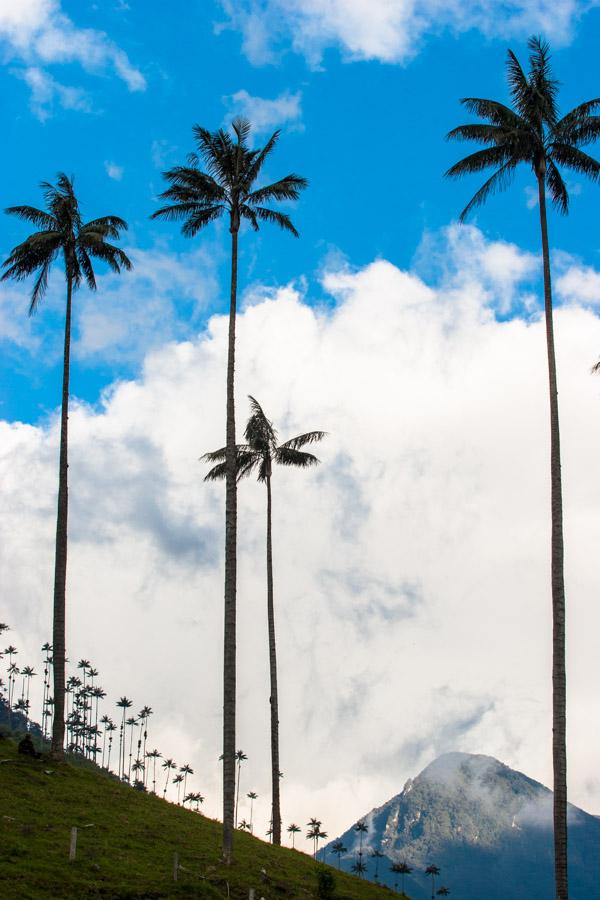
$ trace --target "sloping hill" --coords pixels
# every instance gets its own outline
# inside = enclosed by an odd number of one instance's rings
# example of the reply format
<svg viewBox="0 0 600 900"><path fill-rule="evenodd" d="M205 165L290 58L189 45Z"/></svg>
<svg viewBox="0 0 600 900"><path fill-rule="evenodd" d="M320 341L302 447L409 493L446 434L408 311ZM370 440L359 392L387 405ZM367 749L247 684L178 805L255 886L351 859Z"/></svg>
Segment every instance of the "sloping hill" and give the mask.
<svg viewBox="0 0 600 900"><path fill-rule="evenodd" d="M423 871L431 863L442 870L435 886L445 885L462 900L546 900L554 895L553 869L552 794L548 788L490 757L451 752L442 756L406 784L403 791L383 806L364 816L368 831L363 842L363 859L368 865L368 877L372 877L374 862L369 859L369 851L378 850L386 856L379 861L379 879L390 885L399 879L390 872L391 864L405 861L414 871L405 878L406 889L415 900L431 898L431 886ZM572 900L600 900L600 820L571 805L569 811L569 895ZM360 837L351 827L340 838L349 851L342 859L342 867L348 869L355 859ZM321 859L332 859L330 844L319 853Z"/></svg>
<svg viewBox="0 0 600 900"><path fill-rule="evenodd" d="M317 871L325 868L300 851L273 847L241 831L236 834L236 862L229 868L220 863L221 824L120 783L92 765L54 764L18 756L14 742L4 739L0 741L0 898L13 900L108 897L113 898L213 897L247 900L250 886L256 888L256 898L313 898L318 896ZM350 876L336 874L336 896L342 900L374 900L382 897L381 889ZM78 827L76 860L68 861L71 827ZM175 852L179 858L178 882L173 877Z"/></svg>

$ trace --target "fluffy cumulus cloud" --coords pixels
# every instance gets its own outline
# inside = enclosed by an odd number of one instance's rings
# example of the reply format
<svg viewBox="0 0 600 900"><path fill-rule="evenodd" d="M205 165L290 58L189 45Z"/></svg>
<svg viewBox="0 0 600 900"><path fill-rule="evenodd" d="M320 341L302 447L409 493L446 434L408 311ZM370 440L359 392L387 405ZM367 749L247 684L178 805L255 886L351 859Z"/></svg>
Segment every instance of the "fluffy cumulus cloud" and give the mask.
<svg viewBox="0 0 600 900"><path fill-rule="evenodd" d="M443 29L462 32L475 28L486 35L523 35L540 31L556 43L569 41L574 24L583 12L597 2L582 4L576 0L533 0L478 0L468 4L455 0L309 0L220 0L232 24L243 32L245 52L252 62L261 63L272 60L278 46L288 44L317 65L326 47L335 46L349 59L374 59L389 63L405 63L417 53L425 36Z"/></svg>
<svg viewBox="0 0 600 900"><path fill-rule="evenodd" d="M231 95L223 98L228 107L225 125L228 126L234 116L241 116L252 122L254 132L260 133L274 129L288 124L288 130L297 130L302 127L301 118L301 92L293 93L285 92L273 99L269 99L251 95L245 90L240 90Z"/></svg>
<svg viewBox="0 0 600 900"><path fill-rule="evenodd" d="M89 110L90 100L80 89L64 85L44 70L46 66L64 63L77 63L90 72L113 71L126 85L130 91L144 90L146 85L144 76L130 61L125 53L103 32L94 29L78 27L62 10L60 0L4 0L0 6L0 51L5 59L24 63L24 70L14 70L30 87L32 94L32 109L41 118L47 117L56 101L65 108Z"/></svg>
<svg viewBox="0 0 600 900"><path fill-rule="evenodd" d="M451 749L488 753L551 784L551 737L548 426L544 325L537 312L522 312L507 320L497 314L506 299L505 269L514 262L525 280L531 260L509 245L488 243L472 228L461 250L451 229L445 236L446 257L469 253L473 269L466 279L453 262L427 279L380 260L360 270L328 271L323 282L335 301L326 309L312 307L293 285L257 298L239 314L237 376L239 430L248 412L247 393L256 395L284 438L309 429L327 429L315 470L274 473L274 555L279 648L284 822L303 821L318 814L331 837L401 789L403 782L438 754ZM68 606L68 655L93 659L112 704L122 693L154 708L150 741L180 763L191 762L209 814L219 815L221 714L223 486L204 484L200 453L223 445L226 319L217 315L193 338L159 347L147 355L140 378L113 385L96 409L75 403L71 417L71 501ZM600 322L592 309L573 300L556 314L564 463L568 606L570 780L573 801L599 812L600 790L595 777L599 733L595 708L600 626L598 595L600 383L588 373L600 346ZM4 422L0 439L4 512L0 522L3 616L13 627L21 662L35 662L50 627L58 421L54 417L38 427ZM257 791L257 831L265 832L269 813L269 704L264 552L265 498L263 485L244 481L239 492L239 603L238 744L247 754L241 792Z"/></svg>

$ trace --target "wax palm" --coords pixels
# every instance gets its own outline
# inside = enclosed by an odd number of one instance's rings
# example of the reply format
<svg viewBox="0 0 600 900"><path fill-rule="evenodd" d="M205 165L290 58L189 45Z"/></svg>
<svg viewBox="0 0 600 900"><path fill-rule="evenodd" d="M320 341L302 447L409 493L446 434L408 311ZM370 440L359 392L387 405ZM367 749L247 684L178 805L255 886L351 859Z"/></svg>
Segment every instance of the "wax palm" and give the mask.
<svg viewBox="0 0 600 900"><path fill-rule="evenodd" d="M299 435L279 445L277 432L256 399L250 396L251 415L245 429L245 444L236 446L236 468L238 480L253 473L257 474L258 480L266 485L267 495L267 600L270 679L271 755L273 839L274 844L281 844L280 780L279 775L279 731L277 669L273 587L272 546L272 504L271 481L273 464L291 467L305 468L318 464L319 460L312 454L301 449L319 441L327 434L322 431L314 431ZM214 452L205 454L202 458L205 462L216 463L205 477L206 482L225 478L227 469L226 447Z"/></svg>
<svg viewBox="0 0 600 900"><path fill-rule="evenodd" d="M249 798L251 802L250 815L250 832L253 833L253 803L258 797L257 793L251 791L246 794L248 800Z"/></svg>
<svg viewBox="0 0 600 900"><path fill-rule="evenodd" d="M446 886L442 886L437 890L436 895L437 896L449 896L450 894L450 890Z"/></svg>
<svg viewBox="0 0 600 900"><path fill-rule="evenodd" d="M341 840L337 840L332 844L330 848L330 852L338 856L338 869L341 869L341 856L348 851L346 847Z"/></svg>
<svg viewBox="0 0 600 900"><path fill-rule="evenodd" d="M241 765L243 761L247 761L248 758L242 749L236 751L235 758L237 762L237 783L235 805L235 826L237 827L239 800L239 795L241 776Z"/></svg>
<svg viewBox="0 0 600 900"><path fill-rule="evenodd" d="M431 894L432 900L434 900L435 894L435 877L440 874L440 869L435 865L431 864L425 869L425 874L431 878L432 884L432 892Z"/></svg>
<svg viewBox="0 0 600 900"><path fill-rule="evenodd" d="M482 117L484 123L462 125L448 133L450 138L478 141L486 146L454 165L446 174L454 177L491 168L496 169L461 213L461 221L494 192L508 186L519 163L525 163L531 167L537 180L543 261L545 321L549 380L551 439L551 513L552 517L551 570L553 618L553 744L555 877L557 899L566 900L568 895L567 870L566 704L565 637L565 606L560 441L549 250L546 205L547 190L558 212L568 213L569 199L560 166L596 180L600 177L600 163L581 149L600 137L600 116L595 114L600 107L600 97L584 102L560 118L557 104L558 84L551 75L549 45L535 36L529 40L530 70L526 76L514 53L508 50L507 73L512 102L511 108L492 100L469 98L462 101L468 111Z"/></svg>
<svg viewBox="0 0 600 900"><path fill-rule="evenodd" d="M384 854L378 849L373 849L370 855L371 858L375 859L375 868L374 877L375 881L378 881L378 876L379 860L384 858Z"/></svg>
<svg viewBox="0 0 600 900"><path fill-rule="evenodd" d="M391 870L393 873L401 875L401 884L402 894L405 895L405 889L404 891L405 881L405 876L412 873L412 869L405 861L400 863L396 863L392 865Z"/></svg>
<svg viewBox="0 0 600 900"><path fill-rule="evenodd" d="M354 827L355 832L359 833L359 856L362 856L363 835L368 833L368 827L364 821L358 821Z"/></svg>
<svg viewBox="0 0 600 900"><path fill-rule="evenodd" d="M191 238L208 224L224 215L228 217L231 237L231 265L226 404L226 457L224 662L223 785L223 852L225 861L230 863L233 843L235 784L236 608L236 549L237 517L234 384L235 334L237 300L238 236L241 222L243 218L257 231L261 223L272 223L296 236L297 232L288 215L264 205L274 201L296 200L308 182L293 173L269 185L256 188L256 183L279 138L279 131L275 131L262 149L251 150L247 143L252 125L244 119L236 118L232 123L234 137L222 129L211 132L197 125L193 129L198 151L190 156L188 166L177 166L163 174L170 186L160 197L168 203L153 214L153 218L181 221L183 234Z"/></svg>
<svg viewBox="0 0 600 900"><path fill-rule="evenodd" d="M356 862L351 865L351 871L356 874L357 874L360 879L363 875L366 872L367 868L366 864L363 862L361 857L359 857Z"/></svg>
<svg viewBox="0 0 600 900"><path fill-rule="evenodd" d="M292 841L292 848L295 849L295 835L301 831L300 827L296 823L291 823L287 828L288 833L290 833Z"/></svg>
<svg viewBox="0 0 600 900"><path fill-rule="evenodd" d="M115 273L132 266L124 251L107 241L118 237L128 224L116 216L106 216L84 224L72 180L61 172L55 185L43 181L41 186L46 206L45 211L29 206L10 207L5 211L26 221L39 229L13 249L3 264L2 280L11 279L22 280L37 272L31 295L29 314L35 312L46 290L50 268L60 255L63 261L67 288L63 364L60 449L53 616L54 684L55 713L53 717L51 751L54 757L62 757L65 725L64 696L65 688L65 601L67 550L68 489L67 484L68 460L68 414L72 294L84 281L92 291L97 287L91 258L102 259Z"/></svg>

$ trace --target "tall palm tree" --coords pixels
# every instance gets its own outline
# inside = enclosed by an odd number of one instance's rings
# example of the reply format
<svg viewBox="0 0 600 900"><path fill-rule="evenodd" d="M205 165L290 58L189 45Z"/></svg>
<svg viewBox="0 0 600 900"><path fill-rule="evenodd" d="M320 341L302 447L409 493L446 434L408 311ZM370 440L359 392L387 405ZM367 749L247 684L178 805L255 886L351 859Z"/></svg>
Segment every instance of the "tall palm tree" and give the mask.
<svg viewBox="0 0 600 900"><path fill-rule="evenodd" d="M171 769L176 769L176 764L173 759L167 757L162 764L162 768L166 770L166 779L163 791L163 799L166 799L166 795L168 787L170 776Z"/></svg>
<svg viewBox="0 0 600 900"><path fill-rule="evenodd" d="M235 812L235 825L237 829L240 784L241 778L241 764L248 759L247 755L241 749L236 752L235 756L237 763L237 785L236 789Z"/></svg>
<svg viewBox="0 0 600 900"><path fill-rule="evenodd" d="M289 216L262 204L284 200L296 200L308 182L293 173L269 185L255 187L265 163L277 143L280 132L276 130L262 149L251 150L247 142L252 127L246 119L236 118L232 124L234 137L222 129L213 133L198 125L193 128L198 150L189 157L189 166L176 166L163 174L170 186L160 197L168 203L153 214L153 218L182 221L182 233L191 238L208 224L224 215L228 217L231 237L231 272L226 395L226 469L224 629L223 767L223 856L227 865L231 860L233 845L235 789L236 637L236 582L237 504L236 482L234 378L238 267L238 237L242 218L256 231L260 223L272 223L298 237L297 232Z"/></svg>
<svg viewBox="0 0 600 900"><path fill-rule="evenodd" d="M432 891L431 896L432 900L434 900L435 894L435 877L440 874L440 869L435 865L431 864L425 869L425 874L431 878L432 884Z"/></svg>
<svg viewBox="0 0 600 900"><path fill-rule="evenodd" d="M253 833L253 803L258 797L257 793L251 791L246 794L248 800L249 798L251 802L250 817L250 832Z"/></svg>
<svg viewBox="0 0 600 900"><path fill-rule="evenodd" d="M117 707L122 709L122 717L119 730L119 755L118 774L120 778L124 774L125 764L125 736L126 710L132 706L132 701L125 696L122 696L117 703Z"/></svg>
<svg viewBox="0 0 600 900"><path fill-rule="evenodd" d="M560 118L557 104L558 84L551 72L549 45L538 36L529 39L530 69L526 76L514 52L508 50L507 73L512 103L510 107L493 100L470 98L461 100L466 109L482 119L482 123L461 125L450 132L448 138L476 141L485 146L452 166L446 175L457 177L491 168L495 171L475 194L460 215L461 222L475 208L483 204L491 194L509 185L518 164L524 163L531 167L537 184L543 261L544 300L549 387L551 439L550 444L551 492L551 567L553 630L553 746L555 880L557 900L568 900L567 861L566 703L565 628L565 600L560 441L550 262L546 205L547 191L556 209L565 215L568 211L569 197L559 167L564 167L597 180L600 176L600 163L581 149L600 137L600 116L595 114L600 106L600 97L584 102Z"/></svg>
<svg viewBox="0 0 600 900"><path fill-rule="evenodd" d="M156 794L156 761L163 756L157 749L153 749L153 750L146 753L146 758L152 759L153 763L153 782L152 780L153 788L153 793Z"/></svg>
<svg viewBox="0 0 600 900"><path fill-rule="evenodd" d="M279 727L276 647L273 587L272 543L272 502L271 479L274 464L304 468L318 464L319 460L313 454L303 451L303 447L320 441L326 433L322 431L314 431L299 435L279 445L277 432L256 399L250 395L251 414L245 429L245 444L236 446L236 468L238 480L256 471L259 482L266 484L267 498L267 516L266 539L268 636L270 672L271 756L273 843L279 845L281 840L280 782L279 771ZM201 459L215 464L205 477L205 482L227 478L226 447L214 452L205 454Z"/></svg>
<svg viewBox="0 0 600 900"><path fill-rule="evenodd" d="M363 861L360 855L357 860L351 865L351 871L356 874L357 874L360 879L363 875L367 870L367 865Z"/></svg>
<svg viewBox="0 0 600 900"><path fill-rule="evenodd" d="M331 845L330 852L338 856L338 869L341 870L341 856L348 851L347 849L341 840L337 840Z"/></svg>
<svg viewBox="0 0 600 900"><path fill-rule="evenodd" d="M287 828L288 833L290 833L292 841L292 848L295 849L295 835L301 831L300 827L296 823L291 823Z"/></svg>
<svg viewBox="0 0 600 900"><path fill-rule="evenodd" d="M405 876L412 873L412 869L405 861L393 864L391 868L392 873L401 874L401 886L402 894L405 895Z"/></svg>
<svg viewBox="0 0 600 900"><path fill-rule="evenodd" d="M445 886L441 886L436 892L436 896L449 896L451 892L450 893L450 889Z"/></svg>
<svg viewBox="0 0 600 900"><path fill-rule="evenodd" d="M13 249L3 264L4 272L1 280L11 279L22 280L38 272L32 291L29 313L34 314L46 290L50 269L57 257L62 256L67 287L63 363L60 446L53 613L54 683L54 714L52 728L51 754L56 758L62 758L65 726L65 608L67 552L68 486L68 415L72 298L73 293L84 281L92 291L97 287L91 258L101 259L115 272L131 268L131 263L124 251L110 243L108 239L118 239L127 226L125 221L115 216L107 216L84 223L81 214L72 179L60 172L55 185L43 181L41 186L46 206L45 211L29 206L10 207L5 211L30 223L39 229Z"/></svg>
<svg viewBox="0 0 600 900"><path fill-rule="evenodd" d="M384 858L384 854L378 849L373 849L370 855L371 858L375 859L375 865L374 880L378 882L378 876L379 860Z"/></svg>
<svg viewBox="0 0 600 900"><path fill-rule="evenodd" d="M362 857L362 853L363 835L368 833L368 827L364 821L358 821L354 827L355 832L359 833L359 839L360 843L358 852L360 857Z"/></svg>
<svg viewBox="0 0 600 900"><path fill-rule="evenodd" d="M183 790L184 796L186 793L187 777L194 774L194 770L187 763L180 767L179 771L183 776Z"/></svg>

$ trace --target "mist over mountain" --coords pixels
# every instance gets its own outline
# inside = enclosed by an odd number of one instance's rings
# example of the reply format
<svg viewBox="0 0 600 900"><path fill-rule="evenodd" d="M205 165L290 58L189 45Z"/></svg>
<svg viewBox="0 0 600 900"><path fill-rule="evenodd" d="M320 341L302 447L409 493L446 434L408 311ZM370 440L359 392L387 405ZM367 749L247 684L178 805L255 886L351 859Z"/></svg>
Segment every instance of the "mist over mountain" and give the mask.
<svg viewBox="0 0 600 900"><path fill-rule="evenodd" d="M375 849L384 854L378 865L379 882L393 886L400 883L400 876L389 871L393 863L407 862L413 872L405 877L405 891L415 900L431 898L431 883L424 873L427 866L434 863L440 870L435 889L445 884L459 900L546 900L554 896L552 818L552 792L540 783L488 756L449 752L435 760L415 778L408 780L401 793L362 817L369 830L363 837L363 862L367 864L366 878L374 879L376 860L370 856ZM569 809L569 891L571 900L600 900L600 819L570 804ZM348 871L356 860L361 838L353 825L339 837L348 851L341 856L341 868ZM331 851L333 840L319 851L319 858L334 866L338 859Z"/></svg>

